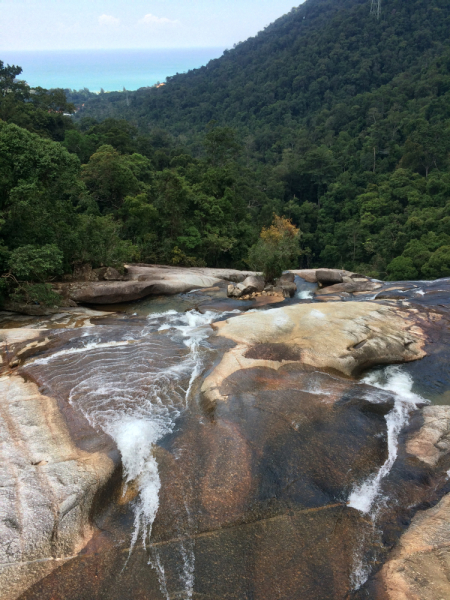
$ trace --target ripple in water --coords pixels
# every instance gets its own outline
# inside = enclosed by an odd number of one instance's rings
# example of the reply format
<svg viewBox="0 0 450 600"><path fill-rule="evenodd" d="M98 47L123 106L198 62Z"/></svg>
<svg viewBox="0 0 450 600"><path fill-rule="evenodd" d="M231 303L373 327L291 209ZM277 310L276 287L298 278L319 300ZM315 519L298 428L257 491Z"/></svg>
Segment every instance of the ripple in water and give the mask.
<svg viewBox="0 0 450 600"><path fill-rule="evenodd" d="M376 518L383 502L388 502L387 498L382 498L381 487L383 479L390 473L398 454L398 440L400 432L408 423L411 412L417 409L418 405L429 402L422 397L412 391L414 381L411 376L402 370L400 366L391 366L375 371L364 378L361 382L386 391L394 393L394 407L386 416L388 443L388 458L378 471L363 482L355 486L350 495L347 504L361 512L367 514L371 517L374 533L376 529ZM351 578L352 588L357 590L366 582L371 570L370 565L364 564L363 557L365 537L363 534L360 546L355 549L353 570ZM368 396L367 399L376 403L384 400L375 393Z"/></svg>
<svg viewBox="0 0 450 600"><path fill-rule="evenodd" d="M103 431L113 438L121 454L126 485L137 481L139 493L134 505L135 518L130 553L140 538L145 548L149 545L153 525L159 506L159 493L161 485L157 464L153 451L155 444L174 429L176 421L187 406L193 383L202 370L202 350L204 342L211 332L209 325L219 315L211 312L201 314L195 311L185 313L169 312L150 315L147 320L148 324L142 331L127 331L118 336L117 329L86 335L77 341L75 345L33 362L28 367L30 371L38 370L40 377L52 391L66 395L72 405L82 412L92 426ZM192 598L195 560L193 545L188 540L179 547L183 562L181 578L186 598ZM163 565L155 548L150 548L150 563L158 573L162 593L169 599ZM108 335L118 337L123 339L108 339ZM47 365L43 374L40 365Z"/></svg>

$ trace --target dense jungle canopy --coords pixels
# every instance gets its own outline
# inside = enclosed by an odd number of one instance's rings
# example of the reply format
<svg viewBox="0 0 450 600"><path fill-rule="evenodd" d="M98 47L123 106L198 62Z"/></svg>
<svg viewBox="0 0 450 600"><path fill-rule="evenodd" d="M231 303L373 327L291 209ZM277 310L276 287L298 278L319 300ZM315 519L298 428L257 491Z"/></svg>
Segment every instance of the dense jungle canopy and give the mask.
<svg viewBox="0 0 450 600"><path fill-rule="evenodd" d="M0 63L0 141L1 261L4 274L36 282L72 270L75 264L112 265L128 260L174 264L247 267L250 248L257 242L261 229L270 225L274 214L288 218L301 230L299 266L342 267L381 278L402 279L450 277L450 8L447 0L383 0L380 19L370 12L370 0L308 0L258 34L202 68L168 78L165 86L146 88L131 92L93 94L87 91L29 89L20 79L20 68ZM41 264L41 269L25 268L25 264Z"/></svg>

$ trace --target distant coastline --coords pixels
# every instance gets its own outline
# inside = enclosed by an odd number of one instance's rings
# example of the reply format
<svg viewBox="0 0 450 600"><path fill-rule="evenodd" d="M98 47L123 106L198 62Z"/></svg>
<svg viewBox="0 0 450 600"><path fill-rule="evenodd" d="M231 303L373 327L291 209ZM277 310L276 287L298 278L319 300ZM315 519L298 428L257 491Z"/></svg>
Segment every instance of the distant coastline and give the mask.
<svg viewBox="0 0 450 600"><path fill-rule="evenodd" d="M86 87L93 92L105 91L132 90L164 82L166 77L200 67L222 55L224 48L186 48L131 50L127 49L109 50L39 51L0 51L0 59L9 64L17 64L23 67L22 77L32 87L81 89Z"/></svg>

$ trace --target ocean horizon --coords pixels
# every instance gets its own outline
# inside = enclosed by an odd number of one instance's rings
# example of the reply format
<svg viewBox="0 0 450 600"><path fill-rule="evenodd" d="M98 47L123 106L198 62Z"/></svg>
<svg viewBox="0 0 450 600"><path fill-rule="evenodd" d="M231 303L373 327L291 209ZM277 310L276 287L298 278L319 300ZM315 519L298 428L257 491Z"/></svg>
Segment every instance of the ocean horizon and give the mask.
<svg viewBox="0 0 450 600"><path fill-rule="evenodd" d="M206 65L210 60L220 57L225 48L185 48L132 50L128 49L108 50L23 51L0 51L0 58L4 63L18 65L24 69L20 77L32 87L75 89L76 90L87 88L93 92L99 92L102 88L105 92L120 91L124 88L130 91L164 82L167 77Z"/></svg>

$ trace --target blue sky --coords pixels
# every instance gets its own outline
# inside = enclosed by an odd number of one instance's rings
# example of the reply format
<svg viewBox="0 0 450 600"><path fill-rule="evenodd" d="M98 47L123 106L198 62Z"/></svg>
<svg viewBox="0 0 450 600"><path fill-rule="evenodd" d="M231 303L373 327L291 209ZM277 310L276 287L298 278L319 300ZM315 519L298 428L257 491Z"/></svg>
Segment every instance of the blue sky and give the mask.
<svg viewBox="0 0 450 600"><path fill-rule="evenodd" d="M293 0L0 0L0 50L30 50L122 48L229 47L235 43L244 40L253 35L301 2Z"/></svg>

